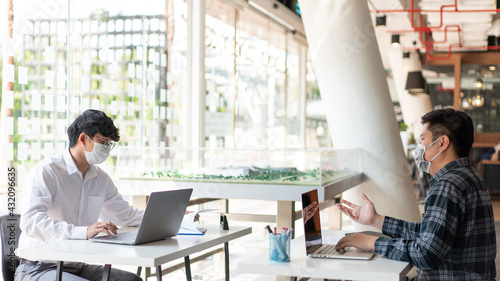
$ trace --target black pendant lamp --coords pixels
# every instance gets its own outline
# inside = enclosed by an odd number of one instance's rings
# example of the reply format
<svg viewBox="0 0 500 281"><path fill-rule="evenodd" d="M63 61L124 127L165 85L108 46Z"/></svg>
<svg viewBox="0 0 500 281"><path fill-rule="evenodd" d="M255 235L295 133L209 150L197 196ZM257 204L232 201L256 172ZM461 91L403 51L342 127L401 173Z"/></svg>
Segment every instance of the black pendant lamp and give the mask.
<svg viewBox="0 0 500 281"><path fill-rule="evenodd" d="M416 94L427 93L427 87L425 79L422 74L422 71L410 71L408 73L405 90L406 89L411 94Z"/></svg>

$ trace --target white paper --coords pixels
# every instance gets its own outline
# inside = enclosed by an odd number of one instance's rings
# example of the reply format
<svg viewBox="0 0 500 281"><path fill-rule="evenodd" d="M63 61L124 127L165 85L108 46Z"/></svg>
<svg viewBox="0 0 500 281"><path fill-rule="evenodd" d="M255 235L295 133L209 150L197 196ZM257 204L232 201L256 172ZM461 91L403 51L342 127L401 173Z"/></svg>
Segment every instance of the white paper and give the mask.
<svg viewBox="0 0 500 281"><path fill-rule="evenodd" d="M45 95L45 106L44 110L49 111L53 111L54 109L54 96L52 95Z"/></svg>
<svg viewBox="0 0 500 281"><path fill-rule="evenodd" d="M80 101L79 97L72 97L71 100L71 106L70 106L72 113L79 113L80 111Z"/></svg>
<svg viewBox="0 0 500 281"><path fill-rule="evenodd" d="M160 89L160 102L166 102L167 100L167 90L165 89Z"/></svg>
<svg viewBox="0 0 500 281"><path fill-rule="evenodd" d="M128 96L132 98L134 97L135 84L133 83L128 83Z"/></svg>
<svg viewBox="0 0 500 281"><path fill-rule="evenodd" d="M115 94L118 93L118 81L111 81L111 93Z"/></svg>
<svg viewBox="0 0 500 281"><path fill-rule="evenodd" d="M154 58L155 50L153 49L149 49L149 55L148 53L149 62L152 62L154 65Z"/></svg>
<svg viewBox="0 0 500 281"><path fill-rule="evenodd" d="M66 110L66 101L65 96L57 96L57 108L56 108L58 112L65 112Z"/></svg>
<svg viewBox="0 0 500 281"><path fill-rule="evenodd" d="M103 79L102 82L102 89L103 93L108 93L110 88L110 81L107 79Z"/></svg>
<svg viewBox="0 0 500 281"><path fill-rule="evenodd" d="M19 161L23 161L27 160L27 143L18 143L18 155L17 160Z"/></svg>
<svg viewBox="0 0 500 281"><path fill-rule="evenodd" d="M14 121L13 117L3 117L3 130L4 134L9 135L13 135L14 133Z"/></svg>
<svg viewBox="0 0 500 281"><path fill-rule="evenodd" d="M3 148L4 150L4 161L13 161L13 143L5 143Z"/></svg>
<svg viewBox="0 0 500 281"><path fill-rule="evenodd" d="M159 117L159 108L158 106L154 106L153 109L153 117L154 119L158 119Z"/></svg>
<svg viewBox="0 0 500 281"><path fill-rule="evenodd" d="M67 42L66 29L64 28L59 28L57 32L57 41L61 43L65 43Z"/></svg>
<svg viewBox="0 0 500 281"><path fill-rule="evenodd" d="M99 99L92 99L92 109L99 110L100 106Z"/></svg>
<svg viewBox="0 0 500 281"><path fill-rule="evenodd" d="M26 85L28 82L28 69L27 67L19 66L18 69L18 83L22 85Z"/></svg>
<svg viewBox="0 0 500 281"><path fill-rule="evenodd" d="M154 52L154 58L153 62L154 64L159 66L160 64L160 53L158 52Z"/></svg>
<svg viewBox="0 0 500 281"><path fill-rule="evenodd" d="M128 116L134 117L135 115L134 103L133 102L129 102L128 105Z"/></svg>
<svg viewBox="0 0 500 281"><path fill-rule="evenodd" d="M138 61L142 61L143 55L143 50L142 46L138 46L137 49L136 58Z"/></svg>
<svg viewBox="0 0 500 281"><path fill-rule="evenodd" d="M67 129L66 127L67 123L65 119L57 119L57 120L56 124L57 128L56 134L61 136L66 135Z"/></svg>
<svg viewBox="0 0 500 281"><path fill-rule="evenodd" d="M4 38L4 42L3 46L4 50L3 54L6 56L14 57L15 53L14 46L14 40L11 38Z"/></svg>
<svg viewBox="0 0 500 281"><path fill-rule="evenodd" d="M111 102L110 111L111 115L117 115L118 113L118 105L116 100L112 100Z"/></svg>
<svg viewBox="0 0 500 281"><path fill-rule="evenodd" d="M56 145L56 153L60 153L64 152L64 151L66 147L66 146L65 142L57 142Z"/></svg>
<svg viewBox="0 0 500 281"><path fill-rule="evenodd" d="M53 87L54 78L54 74L52 70L46 70L45 73L45 86L48 87Z"/></svg>
<svg viewBox="0 0 500 281"><path fill-rule="evenodd" d="M41 144L38 142L32 142L31 145L31 159L34 160L40 160L41 158Z"/></svg>
<svg viewBox="0 0 500 281"><path fill-rule="evenodd" d="M166 67L167 65L167 55L165 54L161 54L161 65L162 67Z"/></svg>
<svg viewBox="0 0 500 281"><path fill-rule="evenodd" d="M34 110L40 110L41 108L41 94L35 93L33 93L32 96L31 105L31 109Z"/></svg>
<svg viewBox="0 0 500 281"><path fill-rule="evenodd" d="M46 158L51 157L54 153L54 146L52 142L45 142L44 145L43 154L45 159Z"/></svg>
<svg viewBox="0 0 500 281"><path fill-rule="evenodd" d="M81 84L81 89L83 93L86 93L90 91L90 77L82 77Z"/></svg>
<svg viewBox="0 0 500 281"><path fill-rule="evenodd" d="M164 106L160 106L160 110L159 117L161 119L165 119L166 117L166 107Z"/></svg>
<svg viewBox="0 0 500 281"><path fill-rule="evenodd" d="M66 74L63 72L58 72L57 77L57 88L60 89L66 89Z"/></svg>
<svg viewBox="0 0 500 281"><path fill-rule="evenodd" d="M33 118L30 120L31 128L31 134L35 136L41 135L41 119L39 118Z"/></svg>
<svg viewBox="0 0 500 281"><path fill-rule="evenodd" d="M91 61L90 56L86 55L84 57L83 55L82 62L82 70L85 71L90 71L91 69Z"/></svg>
<svg viewBox="0 0 500 281"><path fill-rule="evenodd" d="M196 215L203 212L210 212L219 210L217 209L204 209L198 211L189 213L184 215L178 234L183 235L201 235L205 233L207 229L197 227L196 224L195 220L194 220Z"/></svg>
<svg viewBox="0 0 500 281"><path fill-rule="evenodd" d="M114 75L118 75L118 64L115 60L114 62L111 62L109 67L110 73L110 74Z"/></svg>
<svg viewBox="0 0 500 281"><path fill-rule="evenodd" d="M28 122L26 117L18 117L18 133L19 135L23 135L27 134L28 128Z"/></svg>
<svg viewBox="0 0 500 281"><path fill-rule="evenodd" d="M14 65L10 64L4 64L4 76L7 82L11 82L14 83L15 75L15 69Z"/></svg>
<svg viewBox="0 0 500 281"><path fill-rule="evenodd" d="M136 68L136 78L138 79L142 79L142 65L137 65Z"/></svg>
<svg viewBox="0 0 500 281"><path fill-rule="evenodd" d="M129 63L128 66L128 78L134 78L135 74L135 65L133 63Z"/></svg>
<svg viewBox="0 0 500 281"><path fill-rule="evenodd" d="M9 109L13 109L14 107L14 92L12 91L5 91L2 97L2 102L4 107Z"/></svg>
<svg viewBox="0 0 500 281"><path fill-rule="evenodd" d="M122 116L126 116L127 114L127 106L126 102L122 101L120 103L120 110L119 114Z"/></svg>
<svg viewBox="0 0 500 281"><path fill-rule="evenodd" d="M81 110L82 112L90 108L90 100L87 98L82 98L81 101Z"/></svg>
<svg viewBox="0 0 500 281"><path fill-rule="evenodd" d="M54 52L54 48L50 46L46 46L45 49L45 62L52 64L54 63L55 56Z"/></svg>

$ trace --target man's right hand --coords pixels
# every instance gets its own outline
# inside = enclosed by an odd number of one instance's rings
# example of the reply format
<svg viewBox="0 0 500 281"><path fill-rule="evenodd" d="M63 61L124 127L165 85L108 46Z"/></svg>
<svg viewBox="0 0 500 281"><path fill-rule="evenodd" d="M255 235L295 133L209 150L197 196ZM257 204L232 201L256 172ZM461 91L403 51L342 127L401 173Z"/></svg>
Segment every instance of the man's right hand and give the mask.
<svg viewBox="0 0 500 281"><path fill-rule="evenodd" d="M366 196L364 193L361 193L362 199L366 203L363 207L352 203L346 200L341 200L342 204L337 204L337 208L343 213L349 217L356 222L365 225L369 225L374 227L378 229L382 229L383 224L385 217L380 215L377 213L373 204Z"/></svg>
<svg viewBox="0 0 500 281"><path fill-rule="evenodd" d="M99 222L92 225L87 228L87 239L89 239L95 236L100 233L105 233L109 235L118 233L117 232L118 228L114 223L110 222Z"/></svg>

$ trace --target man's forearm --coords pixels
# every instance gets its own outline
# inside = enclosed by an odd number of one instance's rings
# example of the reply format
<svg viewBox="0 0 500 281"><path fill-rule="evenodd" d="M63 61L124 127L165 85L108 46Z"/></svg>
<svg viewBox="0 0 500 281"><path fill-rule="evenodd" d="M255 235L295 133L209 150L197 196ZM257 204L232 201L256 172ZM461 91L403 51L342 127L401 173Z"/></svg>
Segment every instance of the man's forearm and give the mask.
<svg viewBox="0 0 500 281"><path fill-rule="evenodd" d="M374 219L371 226L372 226L380 230L382 230L383 224L384 224L385 216L377 214Z"/></svg>

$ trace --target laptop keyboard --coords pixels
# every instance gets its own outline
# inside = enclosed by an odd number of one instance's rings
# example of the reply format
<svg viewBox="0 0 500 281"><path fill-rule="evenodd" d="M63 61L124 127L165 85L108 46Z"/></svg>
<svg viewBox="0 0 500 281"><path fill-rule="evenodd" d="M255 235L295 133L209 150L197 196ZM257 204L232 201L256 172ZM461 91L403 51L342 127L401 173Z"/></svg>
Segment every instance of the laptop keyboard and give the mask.
<svg viewBox="0 0 500 281"><path fill-rule="evenodd" d="M323 244L319 245L316 245L311 247L311 252L315 254L326 255L342 255L346 253L351 247L348 247L338 250L335 249L335 245L331 244Z"/></svg>

